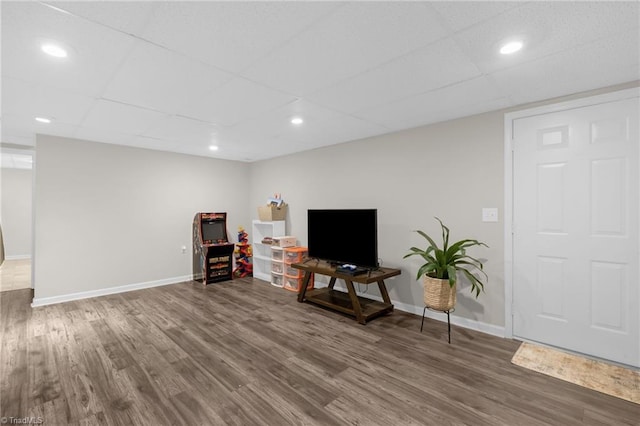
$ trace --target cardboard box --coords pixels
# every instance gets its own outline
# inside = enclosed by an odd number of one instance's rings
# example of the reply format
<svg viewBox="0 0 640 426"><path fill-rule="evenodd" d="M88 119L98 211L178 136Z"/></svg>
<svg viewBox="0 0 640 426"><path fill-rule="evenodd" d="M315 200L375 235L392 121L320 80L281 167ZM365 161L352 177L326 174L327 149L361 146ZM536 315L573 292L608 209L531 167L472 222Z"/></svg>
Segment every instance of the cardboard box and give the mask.
<svg viewBox="0 0 640 426"><path fill-rule="evenodd" d="M283 203L282 205L278 207L270 205L260 206L258 208L258 212L259 220L264 221L282 221L286 219L287 209L287 204Z"/></svg>

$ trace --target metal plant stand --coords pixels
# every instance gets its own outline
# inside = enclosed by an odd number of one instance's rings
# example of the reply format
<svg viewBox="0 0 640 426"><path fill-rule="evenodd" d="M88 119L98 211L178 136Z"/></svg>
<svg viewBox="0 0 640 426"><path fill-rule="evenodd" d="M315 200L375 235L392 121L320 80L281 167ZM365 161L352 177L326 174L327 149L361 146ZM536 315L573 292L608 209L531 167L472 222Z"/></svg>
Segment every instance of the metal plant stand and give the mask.
<svg viewBox="0 0 640 426"><path fill-rule="evenodd" d="M420 331L422 332L423 328L426 310L427 309L434 311L441 312L443 312L447 314L448 336L448 342L450 345L451 341L451 330L450 317L450 313L454 312L456 308L453 308L449 310L444 311L433 309L429 307L425 306L423 310L422 318L421 327Z"/></svg>

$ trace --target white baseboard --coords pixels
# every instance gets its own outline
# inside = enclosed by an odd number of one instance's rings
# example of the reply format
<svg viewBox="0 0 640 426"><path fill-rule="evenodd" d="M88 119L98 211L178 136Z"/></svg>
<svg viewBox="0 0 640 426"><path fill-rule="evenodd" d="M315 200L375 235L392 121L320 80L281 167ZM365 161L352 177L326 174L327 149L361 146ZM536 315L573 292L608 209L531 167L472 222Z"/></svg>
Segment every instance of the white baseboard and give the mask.
<svg viewBox="0 0 640 426"><path fill-rule="evenodd" d="M470 319L454 315L450 315L451 324L469 329L504 338L505 336L505 326L498 326ZM391 301L395 309L417 315L421 317L423 312L424 306L416 306L392 300ZM447 323L447 318L445 313L437 312L426 310L424 317L440 321ZM368 293L356 292L361 296L380 301L382 301L382 297ZM336 285L335 288L340 290L346 292L346 288ZM320 287L328 287L323 283L318 283Z"/></svg>
<svg viewBox="0 0 640 426"><path fill-rule="evenodd" d="M171 278L160 280L107 288L83 292L74 293L57 296L39 298L35 297L30 305L33 307L43 306L77 300L96 297L113 294L121 293L166 285L175 284L187 281L191 281L192 277L191 275L186 275L184 276Z"/></svg>
<svg viewBox="0 0 640 426"><path fill-rule="evenodd" d="M31 259L31 255L29 254L25 254L27 255L14 255L10 256L6 255L5 258L5 260L24 260Z"/></svg>
<svg viewBox="0 0 640 426"><path fill-rule="evenodd" d="M451 324L469 329L504 338L505 336L505 328L502 326L498 326L470 319L451 314L450 317ZM394 307L402 311L412 313L422 317L424 306L419 307L398 302L392 300ZM446 313L432 311L427 309L424 317L444 322L447 321ZM370 294L366 297L372 297Z"/></svg>

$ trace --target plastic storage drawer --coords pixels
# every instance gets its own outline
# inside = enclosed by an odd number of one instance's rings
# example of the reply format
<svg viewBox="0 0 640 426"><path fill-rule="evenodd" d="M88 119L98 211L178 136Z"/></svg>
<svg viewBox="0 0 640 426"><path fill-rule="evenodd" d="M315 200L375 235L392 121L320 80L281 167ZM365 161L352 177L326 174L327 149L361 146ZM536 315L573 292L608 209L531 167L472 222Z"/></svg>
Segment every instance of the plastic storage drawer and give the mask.
<svg viewBox="0 0 640 426"><path fill-rule="evenodd" d="M289 277L285 275L284 278L284 284L283 288L287 290L297 292L301 289L304 278L297 278ZM309 290L314 288L314 277L312 273L307 287L308 291Z"/></svg>
<svg viewBox="0 0 640 426"><path fill-rule="evenodd" d="M272 260L271 265L271 271L278 274L284 274L285 272L284 263L282 262Z"/></svg>
<svg viewBox="0 0 640 426"><path fill-rule="evenodd" d="M284 256L285 262L289 264L296 263L300 262L307 258L308 254L308 249L305 247L294 247L290 248L286 248L284 251Z"/></svg>
<svg viewBox="0 0 640 426"><path fill-rule="evenodd" d="M281 247L283 248L288 247L292 247L296 245L296 237L292 236L276 236L278 237L273 237L273 246Z"/></svg>
<svg viewBox="0 0 640 426"><path fill-rule="evenodd" d="M284 275L271 272L271 284L277 287L283 287L285 281L284 280Z"/></svg>
<svg viewBox="0 0 640 426"><path fill-rule="evenodd" d="M271 257L273 261L277 261L282 262L284 259L284 250L281 248L275 247L271 247Z"/></svg>
<svg viewBox="0 0 640 426"><path fill-rule="evenodd" d="M304 271L292 267L291 264L285 264L285 272L284 270L285 275L291 278L299 278L303 277L304 273Z"/></svg>

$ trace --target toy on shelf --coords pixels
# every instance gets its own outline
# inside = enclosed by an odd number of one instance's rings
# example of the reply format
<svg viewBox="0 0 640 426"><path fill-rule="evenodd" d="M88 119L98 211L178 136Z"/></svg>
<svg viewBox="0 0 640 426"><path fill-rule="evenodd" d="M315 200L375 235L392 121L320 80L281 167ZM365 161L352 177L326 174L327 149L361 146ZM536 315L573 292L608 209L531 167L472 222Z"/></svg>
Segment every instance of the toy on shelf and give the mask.
<svg viewBox="0 0 640 426"><path fill-rule="evenodd" d="M235 249L236 267L233 273L235 278L240 278L252 276L253 270L253 266L251 261L252 253L251 244L248 243L248 234L242 226L239 226L238 231L238 242Z"/></svg>

